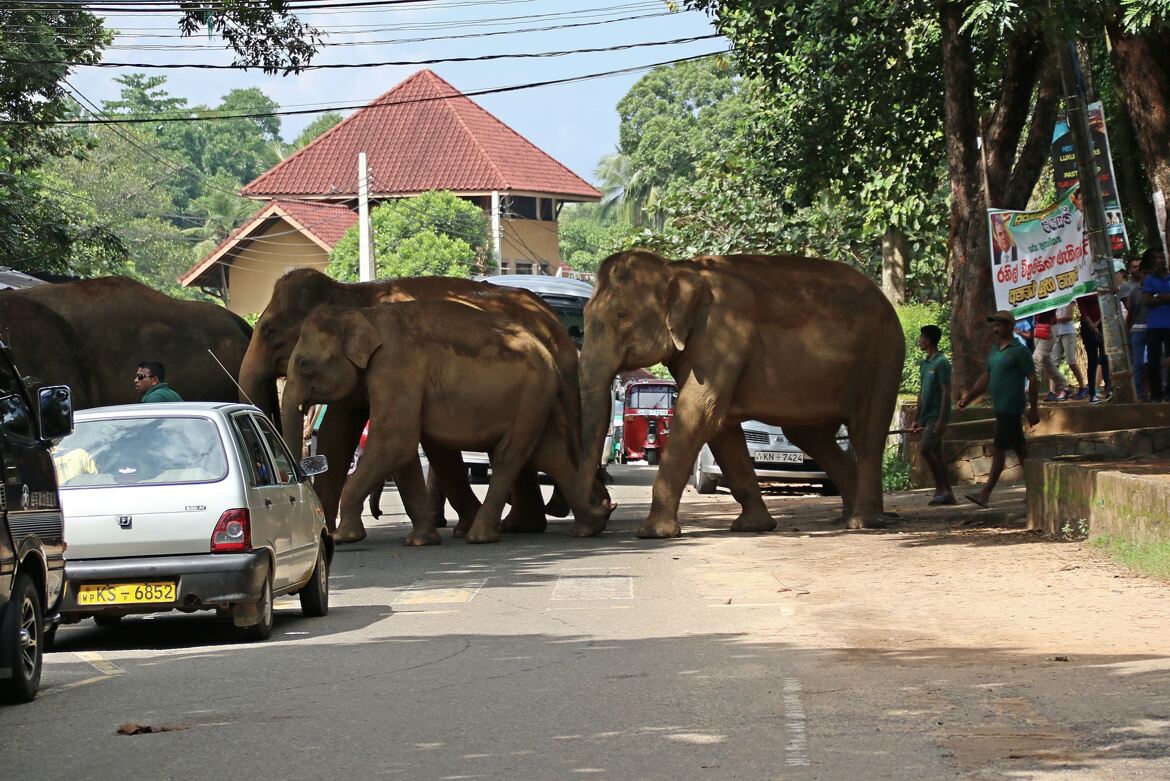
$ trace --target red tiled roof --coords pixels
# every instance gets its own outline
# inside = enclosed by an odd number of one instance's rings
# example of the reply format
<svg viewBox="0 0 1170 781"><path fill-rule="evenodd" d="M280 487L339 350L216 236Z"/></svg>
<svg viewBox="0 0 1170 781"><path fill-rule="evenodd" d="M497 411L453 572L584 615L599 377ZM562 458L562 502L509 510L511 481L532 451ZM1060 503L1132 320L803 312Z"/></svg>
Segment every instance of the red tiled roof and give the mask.
<svg viewBox="0 0 1170 781"><path fill-rule="evenodd" d="M182 286L189 286L224 256L233 247L242 242L247 242L251 233L273 218L283 218L296 228L325 249L332 249L345 233L358 219L358 215L345 206L337 204L286 200L280 199L269 202L248 218L206 256L178 278Z"/></svg>
<svg viewBox="0 0 1170 781"><path fill-rule="evenodd" d="M358 153L367 153L371 197L401 197L439 189L462 193L486 193L494 190L554 195L579 200L599 200L602 193L468 98L430 70L420 70L244 187L241 194L247 197L286 196L310 198L335 198L356 196Z"/></svg>

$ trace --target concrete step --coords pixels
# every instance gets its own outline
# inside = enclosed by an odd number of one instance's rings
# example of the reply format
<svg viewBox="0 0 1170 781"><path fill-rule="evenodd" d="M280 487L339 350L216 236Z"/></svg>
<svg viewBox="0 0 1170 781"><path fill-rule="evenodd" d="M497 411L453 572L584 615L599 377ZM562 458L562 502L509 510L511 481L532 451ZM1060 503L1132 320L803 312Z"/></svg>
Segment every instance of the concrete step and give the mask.
<svg viewBox="0 0 1170 781"><path fill-rule="evenodd" d="M1086 458L1068 457L1044 461L1030 459L1026 467L1028 527L1052 535L1062 534L1066 528L1076 535L1094 536L1108 534L1133 543L1170 543L1170 458L1151 457L1119 463Z"/></svg>

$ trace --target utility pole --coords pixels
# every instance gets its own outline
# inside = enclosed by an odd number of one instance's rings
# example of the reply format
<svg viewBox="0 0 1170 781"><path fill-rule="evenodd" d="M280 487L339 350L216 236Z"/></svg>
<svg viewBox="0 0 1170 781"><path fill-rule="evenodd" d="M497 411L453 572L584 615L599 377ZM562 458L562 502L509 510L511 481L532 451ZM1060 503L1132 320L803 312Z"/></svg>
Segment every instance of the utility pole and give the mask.
<svg viewBox="0 0 1170 781"><path fill-rule="evenodd" d="M359 212L359 279L363 282L373 281L376 277L371 240L372 236L369 213L369 203L367 157L365 152L360 152L358 158L358 190Z"/></svg>
<svg viewBox="0 0 1170 781"><path fill-rule="evenodd" d="M1126 335L1117 294L1111 247L1105 230L1106 213L1091 140L1085 96L1085 85L1075 42L1070 40L1061 45L1061 76L1068 123L1073 139L1077 162L1079 183L1084 209L1085 228L1092 256L1092 269L1102 316L1101 325L1114 391L1120 402L1134 402L1136 398ZM1095 378L1089 378L1089 383L1095 383Z"/></svg>
<svg viewBox="0 0 1170 781"><path fill-rule="evenodd" d="M493 190L491 194L491 219L490 224L492 249L495 265L496 263L495 274L502 274L501 229L501 221L500 217L501 201L499 190Z"/></svg>

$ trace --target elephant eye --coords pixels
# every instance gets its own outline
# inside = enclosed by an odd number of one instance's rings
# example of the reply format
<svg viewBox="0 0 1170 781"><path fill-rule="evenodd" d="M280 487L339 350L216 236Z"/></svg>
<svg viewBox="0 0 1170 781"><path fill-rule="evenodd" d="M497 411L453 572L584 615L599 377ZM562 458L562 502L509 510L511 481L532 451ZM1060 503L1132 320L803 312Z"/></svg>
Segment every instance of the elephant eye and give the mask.
<svg viewBox="0 0 1170 781"><path fill-rule="evenodd" d="M628 312L623 310L619 310L615 316L616 320L620 321L624 321L629 317Z"/></svg>
<svg viewBox="0 0 1170 781"><path fill-rule="evenodd" d="M303 374L311 374L313 371L313 363L309 358L302 356L297 359L296 364L297 370Z"/></svg>

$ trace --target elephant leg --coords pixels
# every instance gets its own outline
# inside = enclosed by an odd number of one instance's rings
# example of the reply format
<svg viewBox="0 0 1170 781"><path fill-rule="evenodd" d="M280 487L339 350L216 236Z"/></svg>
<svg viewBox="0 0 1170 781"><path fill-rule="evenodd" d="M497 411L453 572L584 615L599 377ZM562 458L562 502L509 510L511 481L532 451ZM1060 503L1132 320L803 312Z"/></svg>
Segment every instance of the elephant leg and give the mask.
<svg viewBox="0 0 1170 781"><path fill-rule="evenodd" d="M428 515L420 464L416 486L411 482L412 474L406 467L413 461L417 461L417 442L412 448L409 441L409 432L398 430L390 437L380 436L386 429L376 430L372 424L365 450L356 468L343 487L340 504L340 522L333 538L340 543L359 541L367 536L361 517L362 504L374 489L381 486L393 475L397 480L400 470L405 475L410 488L423 487L422 492L414 495L400 489L408 514L416 526L427 523Z"/></svg>
<svg viewBox="0 0 1170 781"><path fill-rule="evenodd" d="M785 436L821 466L840 491L842 498L845 517L848 517L856 501L857 475L857 465L853 458L839 447L836 437L838 426L832 425L826 427L800 427L784 426Z"/></svg>
<svg viewBox="0 0 1170 781"><path fill-rule="evenodd" d="M571 506L559 485L556 485L550 498L544 509L545 513L554 517L562 518L566 517L572 512Z"/></svg>
<svg viewBox="0 0 1170 781"><path fill-rule="evenodd" d="M766 532L774 530L777 525L763 501L753 463L747 449L744 433L738 424L723 426L709 441L712 452L735 499L741 506L742 510L731 526L731 530L737 532Z"/></svg>
<svg viewBox="0 0 1170 781"><path fill-rule="evenodd" d="M681 530L678 520L678 509L681 496L691 475L695 461L702 446L719 432L729 402L721 399L716 390L716 383L684 382L680 390L672 426L669 444L664 450L653 486L650 512L637 531L639 538L667 538L680 536Z"/></svg>
<svg viewBox="0 0 1170 781"><path fill-rule="evenodd" d="M549 404L540 402L548 396L548 389L535 382L526 388L527 393L521 398L516 400L516 410L524 410L514 417L511 430L504 436L491 453L492 470L486 497L467 536L468 541L474 543L496 542L499 538L501 517L503 506L512 490L518 476L524 468L538 444L550 414Z"/></svg>
<svg viewBox="0 0 1170 781"><path fill-rule="evenodd" d="M423 477L420 460L417 455L395 473L394 478L405 508L412 521L412 530L404 540L404 545L411 546L437 545L442 543L435 524L435 518L430 505L426 482Z"/></svg>
<svg viewBox="0 0 1170 781"><path fill-rule="evenodd" d="M431 473L427 486L431 504L430 509L435 518L436 526L445 525L447 521L442 516L446 501L450 501L459 519L452 535L457 538L465 536L480 508L481 504L470 487L467 468L459 451L440 446L430 441L425 441L423 446L431 466ZM443 524L438 524L441 517Z"/></svg>
<svg viewBox="0 0 1170 781"><path fill-rule="evenodd" d="M543 533L547 527L544 502L536 469L525 465L518 474L517 480L513 486L510 498L512 508L502 522L502 531L506 533Z"/></svg>
<svg viewBox="0 0 1170 781"><path fill-rule="evenodd" d="M856 495L847 524L848 529L882 528L886 526L883 511L882 476L882 461L889 427L891 423L896 402L898 378L892 366L887 369L891 377L873 377L871 391L846 422L856 460L857 477L856 484Z"/></svg>
<svg viewBox="0 0 1170 781"><path fill-rule="evenodd" d="M346 482L347 472L367 417L365 409L356 409L337 404L329 406L318 433L318 454L326 456L329 467L326 472L314 478L314 488L321 502L327 526L331 532L336 530L338 509L343 486Z"/></svg>
<svg viewBox="0 0 1170 781"><path fill-rule="evenodd" d="M370 494L368 500L370 514L373 518L377 519L381 517L382 513L380 506L380 499L384 486L376 486Z"/></svg>

